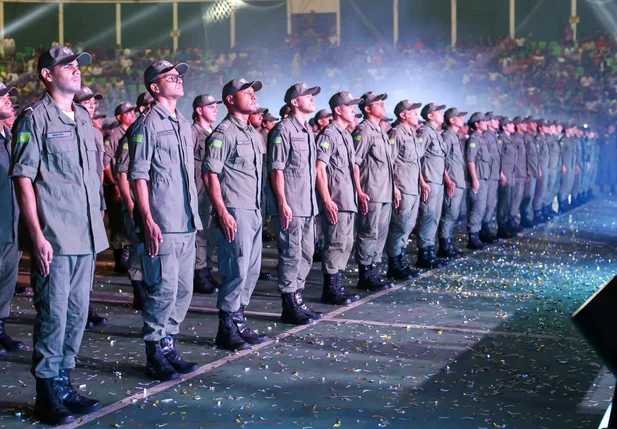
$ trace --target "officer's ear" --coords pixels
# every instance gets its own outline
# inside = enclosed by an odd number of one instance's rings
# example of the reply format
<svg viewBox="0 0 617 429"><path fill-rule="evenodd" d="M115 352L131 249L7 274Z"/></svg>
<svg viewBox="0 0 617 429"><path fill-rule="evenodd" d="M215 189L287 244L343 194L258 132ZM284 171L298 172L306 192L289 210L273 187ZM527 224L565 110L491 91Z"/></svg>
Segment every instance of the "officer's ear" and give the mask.
<svg viewBox="0 0 617 429"><path fill-rule="evenodd" d="M198 116L202 116L203 111L202 107L197 107L195 110L195 114Z"/></svg>
<svg viewBox="0 0 617 429"><path fill-rule="evenodd" d="M151 83L149 88L151 93L160 94L160 88L157 83Z"/></svg>
<svg viewBox="0 0 617 429"><path fill-rule="evenodd" d="M116 115L115 118L117 119L118 123L121 123L122 122L121 118L122 120L122 115Z"/></svg>
<svg viewBox="0 0 617 429"><path fill-rule="evenodd" d="M293 107L298 107L298 99L296 98L291 100L290 105Z"/></svg>
<svg viewBox="0 0 617 429"><path fill-rule="evenodd" d="M40 75L44 82L51 82L53 79L52 75L50 70L46 68L43 68L40 73Z"/></svg>
<svg viewBox="0 0 617 429"><path fill-rule="evenodd" d="M234 105L235 103L235 99L234 95L229 95L225 97L225 104L228 105Z"/></svg>

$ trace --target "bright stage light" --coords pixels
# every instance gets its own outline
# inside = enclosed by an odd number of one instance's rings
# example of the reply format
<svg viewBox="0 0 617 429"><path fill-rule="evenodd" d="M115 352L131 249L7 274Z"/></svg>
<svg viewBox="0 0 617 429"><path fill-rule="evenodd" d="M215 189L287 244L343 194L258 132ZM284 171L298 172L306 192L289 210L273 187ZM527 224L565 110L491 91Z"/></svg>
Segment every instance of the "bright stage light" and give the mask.
<svg viewBox="0 0 617 429"><path fill-rule="evenodd" d="M209 5L203 17L204 23L214 23L219 22L225 20L229 18L233 9L237 9L241 7L245 6L244 0L219 0Z"/></svg>

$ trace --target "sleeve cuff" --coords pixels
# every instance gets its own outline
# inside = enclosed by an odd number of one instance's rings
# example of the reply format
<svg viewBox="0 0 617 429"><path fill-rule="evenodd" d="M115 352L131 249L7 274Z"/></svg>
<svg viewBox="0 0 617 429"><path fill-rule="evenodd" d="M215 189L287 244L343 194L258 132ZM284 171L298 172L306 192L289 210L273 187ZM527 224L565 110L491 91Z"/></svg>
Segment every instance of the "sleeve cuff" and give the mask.
<svg viewBox="0 0 617 429"><path fill-rule="evenodd" d="M224 166L224 162L220 160L210 158L206 158L203 163L201 171L206 173L210 173L219 174L222 172Z"/></svg>
<svg viewBox="0 0 617 429"><path fill-rule="evenodd" d="M320 151L318 151L317 156L317 160L319 160L323 162L328 165L330 161L330 156L324 152Z"/></svg>
<svg viewBox="0 0 617 429"><path fill-rule="evenodd" d="M268 171L277 170L281 170L285 169L285 163L283 162L272 162L269 166Z"/></svg>
<svg viewBox="0 0 617 429"><path fill-rule="evenodd" d="M138 171L134 171L130 173L130 179L133 180L144 180L149 181L150 177L148 173L140 172Z"/></svg>
<svg viewBox="0 0 617 429"><path fill-rule="evenodd" d="M37 169L33 167L27 165L21 164L14 164L12 170L11 177L24 177L28 178L33 181L36 179L37 173Z"/></svg>

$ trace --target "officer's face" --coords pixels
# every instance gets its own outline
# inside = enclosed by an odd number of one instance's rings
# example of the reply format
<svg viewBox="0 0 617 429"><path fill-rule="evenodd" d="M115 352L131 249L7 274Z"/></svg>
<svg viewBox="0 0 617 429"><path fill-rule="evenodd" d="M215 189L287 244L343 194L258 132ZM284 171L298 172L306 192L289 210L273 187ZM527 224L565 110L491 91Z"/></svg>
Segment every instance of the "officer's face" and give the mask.
<svg viewBox="0 0 617 429"><path fill-rule="evenodd" d="M74 94L80 91L81 87L81 74L78 62L75 60L70 63L57 65L49 69L41 69L41 75L45 82L55 90L69 94Z"/></svg>
<svg viewBox="0 0 617 429"><path fill-rule="evenodd" d="M444 118L444 114L443 110L438 110L433 112L429 115L433 122L437 123L439 125L443 124Z"/></svg>
<svg viewBox="0 0 617 429"><path fill-rule="evenodd" d="M235 94L227 97L228 107L232 109L232 111L244 114L251 114L258 109L257 97L253 88L249 86L249 88L236 92Z"/></svg>
<svg viewBox="0 0 617 429"><path fill-rule="evenodd" d="M93 119L93 121L92 121L94 126L99 129L102 129L103 125L103 119Z"/></svg>
<svg viewBox="0 0 617 429"><path fill-rule="evenodd" d="M383 101L377 101L373 103L372 103L366 107L366 110L374 117L378 119L381 119L386 117L386 115L385 106Z"/></svg>
<svg viewBox="0 0 617 429"><path fill-rule="evenodd" d="M419 113L417 109L412 109L414 110L409 110L405 112L405 114L406 120L408 124L414 127L418 125L419 121Z"/></svg>
<svg viewBox="0 0 617 429"><path fill-rule="evenodd" d="M1 97L0 98L0 120L10 119L8 118L14 117L14 111L12 105L12 103L9 97L8 93Z"/></svg>
<svg viewBox="0 0 617 429"><path fill-rule="evenodd" d="M218 117L218 105L219 104L215 103L210 105L199 108L200 113L199 114L203 117L205 121L209 123L215 123Z"/></svg>
<svg viewBox="0 0 617 429"><path fill-rule="evenodd" d="M183 81L183 77L179 74L177 70L174 69L158 77L155 83L151 84L151 88L153 89L154 93L161 97L166 99L177 100L184 95Z"/></svg>
<svg viewBox="0 0 617 429"><path fill-rule="evenodd" d="M275 122L271 121L265 121L267 122L262 122L262 128L267 131L269 132L275 126Z"/></svg>
<svg viewBox="0 0 617 429"><path fill-rule="evenodd" d="M249 120L251 124L254 128L259 128L262 126L263 120L263 114L261 113L254 113L249 116Z"/></svg>
<svg viewBox="0 0 617 429"><path fill-rule="evenodd" d="M514 124L510 123L509 123L505 125L505 130L509 133L513 133L514 131Z"/></svg>
<svg viewBox="0 0 617 429"><path fill-rule="evenodd" d="M563 131L563 126L559 125L556 128L556 134L561 134Z"/></svg>
<svg viewBox="0 0 617 429"><path fill-rule="evenodd" d="M336 107L337 113L342 119L345 123L350 124L352 124L356 118L355 117L356 114L355 109L355 105L342 105Z"/></svg>
<svg viewBox="0 0 617 429"><path fill-rule="evenodd" d="M464 121L463 117L459 116L455 116L457 117L452 118L451 123L452 123L459 128L464 126Z"/></svg>
<svg viewBox="0 0 617 429"><path fill-rule="evenodd" d="M120 116L119 122L130 126L136 119L136 115L134 110L131 110L121 115Z"/></svg>
<svg viewBox="0 0 617 429"><path fill-rule="evenodd" d="M527 130L531 132L533 132L537 131L537 124L535 123L531 123L527 124Z"/></svg>
<svg viewBox="0 0 617 429"><path fill-rule="evenodd" d="M490 125L492 129L496 131L497 130L499 129L499 121L497 119L493 119L490 121Z"/></svg>
<svg viewBox="0 0 617 429"><path fill-rule="evenodd" d="M92 98L80 102L80 104L86 108L91 117L93 117L95 113L98 103L93 96Z"/></svg>
<svg viewBox="0 0 617 429"><path fill-rule="evenodd" d="M296 106L300 112L305 113L303 114L308 114L312 113L316 111L316 105L315 100L313 95L305 95L296 98L292 101L292 105Z"/></svg>
<svg viewBox="0 0 617 429"><path fill-rule="evenodd" d="M487 130L488 128L488 121L481 121L477 123L477 129L483 132Z"/></svg>

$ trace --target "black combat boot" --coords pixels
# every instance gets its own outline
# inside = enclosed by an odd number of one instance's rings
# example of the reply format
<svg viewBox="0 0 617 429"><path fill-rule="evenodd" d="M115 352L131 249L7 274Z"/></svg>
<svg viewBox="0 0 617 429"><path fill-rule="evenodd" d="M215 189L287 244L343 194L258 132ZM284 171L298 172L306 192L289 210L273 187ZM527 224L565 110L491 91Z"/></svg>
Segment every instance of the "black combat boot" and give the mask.
<svg viewBox="0 0 617 429"><path fill-rule="evenodd" d="M181 374L187 374L196 371L199 367L198 363L185 361L177 351L175 339L173 335L169 335L161 340L161 348L163 353L167 360L176 371Z"/></svg>
<svg viewBox="0 0 617 429"><path fill-rule="evenodd" d="M480 239L478 233L469 233L469 237L468 241L467 248L473 250L480 250L484 249L485 245Z"/></svg>
<svg viewBox="0 0 617 429"><path fill-rule="evenodd" d="M75 418L63 403L59 389L56 387L55 378L40 378L36 377L36 397L34 409L34 418L44 423L55 426L68 424L74 422Z"/></svg>
<svg viewBox="0 0 617 429"><path fill-rule="evenodd" d="M497 237L500 239L509 239L515 237L516 235L509 227L507 223L505 224L498 224L498 228Z"/></svg>
<svg viewBox="0 0 617 429"><path fill-rule="evenodd" d="M0 319L0 346L10 352L21 351L25 350L25 344L22 342L14 340L5 332L5 319Z"/></svg>
<svg viewBox="0 0 617 429"><path fill-rule="evenodd" d="M559 200L559 213L562 214L568 213L568 212L572 210L572 208L568 202L567 200Z"/></svg>
<svg viewBox="0 0 617 429"><path fill-rule="evenodd" d="M453 246L450 238L439 238L439 250L437 254L438 257L443 258L452 259L458 257L460 254Z"/></svg>
<svg viewBox="0 0 617 429"><path fill-rule="evenodd" d="M419 248L416 264L416 268L427 269L433 269L442 267L442 264L440 262L431 251L430 247Z"/></svg>
<svg viewBox="0 0 617 429"><path fill-rule="evenodd" d="M508 228L511 232L515 233L519 233L523 231L524 228L520 226L515 217L511 217L508 221Z"/></svg>
<svg viewBox="0 0 617 429"><path fill-rule="evenodd" d="M410 273L403 269L400 262L401 262L398 256L394 257L390 257L388 260L388 270L386 276L395 280L400 280L404 281L409 280L413 278Z"/></svg>
<svg viewBox="0 0 617 429"><path fill-rule="evenodd" d="M91 304L89 305L87 322L85 330L91 330L97 327L102 327L108 325L108 319L99 315L94 309Z"/></svg>
<svg viewBox="0 0 617 429"><path fill-rule="evenodd" d="M380 267L377 263L372 263L371 266L371 274L373 278L377 283L381 283L385 284L387 288L392 288L394 285L394 283L383 278L380 274Z"/></svg>
<svg viewBox="0 0 617 429"><path fill-rule="evenodd" d="M206 267L194 271L194 293L205 294L212 294L217 292L221 285L212 277L210 268Z"/></svg>
<svg viewBox="0 0 617 429"><path fill-rule="evenodd" d="M129 256L130 252L127 251L128 246L122 247L124 248L113 250L115 266L114 264L114 271L118 274L125 274L128 272L129 264Z"/></svg>
<svg viewBox="0 0 617 429"><path fill-rule="evenodd" d="M145 341L146 351L146 356L147 360L146 365L146 371L149 376L160 381L167 381L179 378L180 374L178 373L167 359L162 349L160 341Z"/></svg>
<svg viewBox="0 0 617 429"><path fill-rule="evenodd" d="M398 256L400 267L406 272L413 278L415 278L419 276L419 272L411 267L406 257L406 249L403 249L402 253Z"/></svg>
<svg viewBox="0 0 617 429"><path fill-rule="evenodd" d="M247 343L251 345L260 344L265 342L269 340L269 337L266 335L260 335L256 333L247 325L245 320L244 313L245 307L241 306L239 310L233 313L233 321L236 327L241 338Z"/></svg>
<svg viewBox="0 0 617 429"><path fill-rule="evenodd" d="M359 280L357 286L358 289L376 292L384 290L388 288L387 284L383 281L379 282L376 278L373 277L372 266L370 265L363 265L359 264Z"/></svg>
<svg viewBox="0 0 617 429"><path fill-rule="evenodd" d="M483 243L488 244L493 244L497 242L497 238L493 234L490 228L490 224L483 221L482 225L481 230L479 234L479 238Z"/></svg>
<svg viewBox="0 0 617 429"><path fill-rule="evenodd" d="M356 294L348 293L350 292L345 291L343 284L343 273L339 271L336 275L336 287L340 294L347 297L352 303L358 301L360 298L360 296Z"/></svg>
<svg viewBox="0 0 617 429"><path fill-rule="evenodd" d="M219 325L215 343L220 348L232 351L239 350L237 351L245 350L250 348L250 344L245 341L240 335L238 328L234 322L233 317L233 313L229 313L221 310L219 310Z"/></svg>
<svg viewBox="0 0 617 429"><path fill-rule="evenodd" d="M330 274L324 273L324 282L321 299L321 302L325 304L336 305L348 305L352 302L349 296L343 294L339 287L337 280L338 273L336 274Z"/></svg>
<svg viewBox="0 0 617 429"><path fill-rule="evenodd" d="M543 215L542 210L534 210L533 213L534 213L534 217L533 222L538 225L538 224L542 224L546 222L547 220Z"/></svg>
<svg viewBox="0 0 617 429"><path fill-rule="evenodd" d="M281 295L282 299L282 306L283 308L281 318L282 322L295 325L307 325L313 323L314 319L313 319L305 313L298 303L296 299L296 292L292 293L284 293Z"/></svg>
<svg viewBox="0 0 617 429"><path fill-rule="evenodd" d="M322 240L320 239L315 243L314 247L313 262L321 262L322 260Z"/></svg>
<svg viewBox="0 0 617 429"><path fill-rule="evenodd" d="M264 228L262 231L262 242L271 242L275 240L275 238L268 230Z"/></svg>
<svg viewBox="0 0 617 429"><path fill-rule="evenodd" d="M309 317L314 320L319 320L323 318L323 313L315 311L308 306L304 303L302 294L304 289L298 289L295 293L295 298L296 302L303 312Z"/></svg>
<svg viewBox="0 0 617 429"><path fill-rule="evenodd" d="M136 310L143 310L148 296L147 285L142 281L131 281L133 289L133 299L132 308Z"/></svg>
<svg viewBox="0 0 617 429"><path fill-rule="evenodd" d="M73 414L88 414L98 410L101 408L101 403L97 400L88 398L81 395L73 388L70 379L70 370L66 369L61 369L58 376L54 378L54 382L64 406Z"/></svg>

